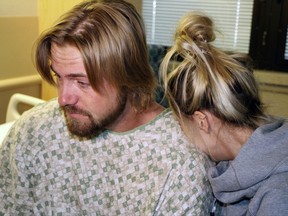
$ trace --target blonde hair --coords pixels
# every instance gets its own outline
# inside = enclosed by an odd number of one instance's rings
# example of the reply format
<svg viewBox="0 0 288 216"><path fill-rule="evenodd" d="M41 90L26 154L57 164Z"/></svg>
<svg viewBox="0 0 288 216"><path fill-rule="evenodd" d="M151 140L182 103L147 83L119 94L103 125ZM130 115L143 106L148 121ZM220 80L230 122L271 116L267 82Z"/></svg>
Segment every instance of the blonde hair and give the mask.
<svg viewBox="0 0 288 216"><path fill-rule="evenodd" d="M54 26L40 37L36 46L35 62L39 73L43 78L51 84L56 85L50 70L51 48L51 44L55 43L59 46L67 44L75 45L81 53L86 70L90 83L95 90L99 90L104 79L121 91L127 94L132 106L141 111L146 109L154 100L157 84L157 80L149 62L144 25L143 21L133 5L125 1L117 0L96 0L92 1L85 1L77 5L70 11L62 16L58 24Z"/></svg>
<svg viewBox="0 0 288 216"><path fill-rule="evenodd" d="M208 110L223 121L236 126L247 126L254 129L257 128L265 117L259 95L258 87L253 75L250 58L246 55L238 53L227 53L211 44L216 39L213 21L208 17L199 13L191 12L181 19L175 34L175 42L164 58L160 66L160 71L164 84L166 96L173 110L177 117L181 118L182 115L191 115L198 110Z"/></svg>

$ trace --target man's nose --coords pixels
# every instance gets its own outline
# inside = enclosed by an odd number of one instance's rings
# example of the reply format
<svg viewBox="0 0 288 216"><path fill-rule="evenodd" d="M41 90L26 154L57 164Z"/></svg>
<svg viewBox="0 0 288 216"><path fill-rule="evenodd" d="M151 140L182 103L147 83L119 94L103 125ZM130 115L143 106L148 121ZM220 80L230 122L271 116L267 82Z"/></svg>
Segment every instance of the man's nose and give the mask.
<svg viewBox="0 0 288 216"><path fill-rule="evenodd" d="M75 92L68 86L63 84L59 85L58 86L58 102L60 106L72 105L76 104L77 100L77 96Z"/></svg>

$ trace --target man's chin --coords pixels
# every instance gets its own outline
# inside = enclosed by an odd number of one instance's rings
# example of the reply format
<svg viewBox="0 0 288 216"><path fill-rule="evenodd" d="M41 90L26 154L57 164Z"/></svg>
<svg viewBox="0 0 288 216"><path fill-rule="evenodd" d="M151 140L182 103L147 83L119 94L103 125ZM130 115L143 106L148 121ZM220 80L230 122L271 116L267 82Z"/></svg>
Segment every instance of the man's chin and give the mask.
<svg viewBox="0 0 288 216"><path fill-rule="evenodd" d="M93 126L90 122L90 124L86 122L87 123L80 122L74 119L75 120L67 120L67 125L70 132L71 133L77 136L82 137L93 137L99 135L103 130L104 129Z"/></svg>

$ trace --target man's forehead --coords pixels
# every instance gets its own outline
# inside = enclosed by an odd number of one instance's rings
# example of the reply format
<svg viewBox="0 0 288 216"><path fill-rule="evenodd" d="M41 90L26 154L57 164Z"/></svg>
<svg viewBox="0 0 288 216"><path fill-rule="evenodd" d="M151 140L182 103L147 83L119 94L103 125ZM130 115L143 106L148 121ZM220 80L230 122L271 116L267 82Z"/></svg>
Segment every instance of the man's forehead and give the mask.
<svg viewBox="0 0 288 216"><path fill-rule="evenodd" d="M80 52L76 46L69 44L65 44L61 45L61 46L55 43L52 43L51 46L51 56L52 60L58 59L61 60L70 60L68 61L82 60L82 56Z"/></svg>

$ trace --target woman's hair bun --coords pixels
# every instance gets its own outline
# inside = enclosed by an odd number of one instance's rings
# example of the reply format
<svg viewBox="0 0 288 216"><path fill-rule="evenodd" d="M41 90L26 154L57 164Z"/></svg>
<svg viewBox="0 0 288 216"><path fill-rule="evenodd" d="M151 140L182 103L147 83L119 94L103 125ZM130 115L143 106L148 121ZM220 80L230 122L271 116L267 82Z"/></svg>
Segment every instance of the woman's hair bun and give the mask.
<svg viewBox="0 0 288 216"><path fill-rule="evenodd" d="M211 42L215 40L214 25L212 20L208 17L200 13L190 12L192 13L189 13L180 20L178 27L176 31L175 39L184 35L189 37L190 38L196 43L207 42Z"/></svg>

